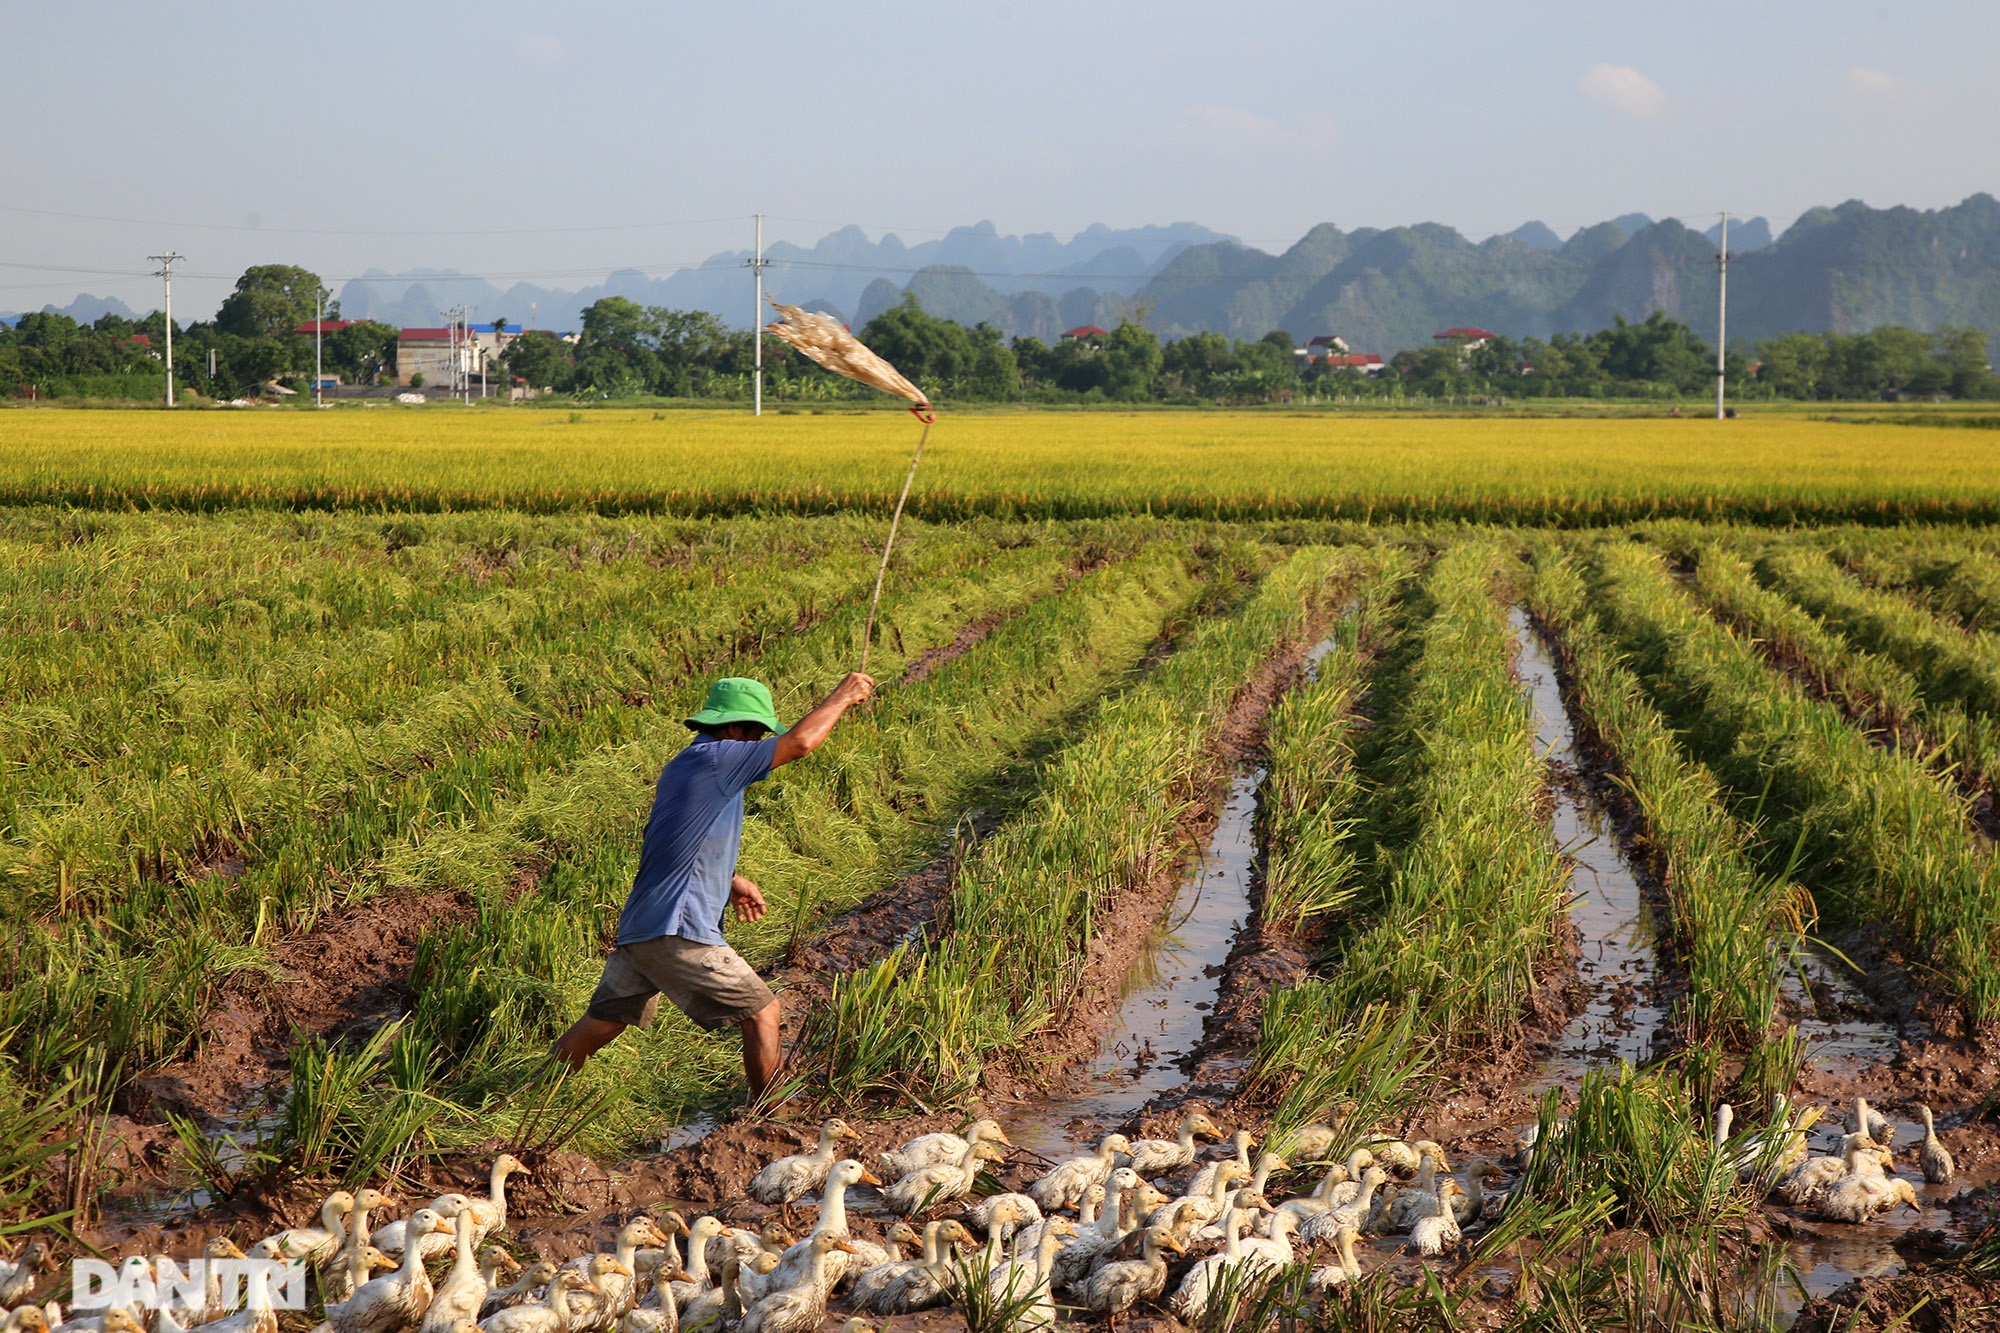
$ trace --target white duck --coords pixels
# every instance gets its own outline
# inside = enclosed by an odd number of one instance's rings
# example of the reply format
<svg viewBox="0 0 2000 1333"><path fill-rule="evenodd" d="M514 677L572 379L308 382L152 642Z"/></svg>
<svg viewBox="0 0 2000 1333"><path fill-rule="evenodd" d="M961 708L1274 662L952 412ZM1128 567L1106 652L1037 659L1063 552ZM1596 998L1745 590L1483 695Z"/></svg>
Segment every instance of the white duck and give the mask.
<svg viewBox="0 0 2000 1333"><path fill-rule="evenodd" d="M1307 1218L1300 1227L1301 1238L1312 1244L1335 1241L1343 1228L1352 1228L1358 1231L1371 1213L1376 1193L1387 1181L1387 1174L1380 1166L1369 1166L1355 1185L1355 1193L1343 1201L1329 1207L1316 1216Z"/></svg>
<svg viewBox="0 0 2000 1333"><path fill-rule="evenodd" d="M424 1237L435 1235L449 1238L454 1234L448 1219L433 1209L423 1207L409 1217L404 1234L418 1243L407 1245L398 1271L369 1281L344 1302L327 1307L327 1317L335 1333L400 1333L418 1323L429 1304L434 1290L423 1264Z"/></svg>
<svg viewBox="0 0 2000 1333"><path fill-rule="evenodd" d="M750 1276L739 1272L739 1283L746 1305L757 1303L765 1296L803 1283L817 1264L826 1274L830 1286L840 1283L846 1275L845 1258L855 1252L855 1246L812 1248L814 1238L822 1236L849 1237L845 1198L846 1190L855 1183L880 1183L857 1159L841 1159L829 1172L823 1187L820 1214L814 1228L808 1237L787 1249L774 1271L753 1283Z"/></svg>
<svg viewBox="0 0 2000 1333"><path fill-rule="evenodd" d="M1231 1159L1215 1164L1215 1171L1205 1173L1205 1188L1199 1192L1190 1184L1189 1192L1148 1216L1148 1225L1160 1225L1169 1220L1163 1215L1166 1209L1173 1209L1178 1216L1206 1224L1220 1217L1226 1204L1226 1197L1234 1183L1250 1176L1250 1167Z"/></svg>
<svg viewBox="0 0 2000 1333"><path fill-rule="evenodd" d="M1294 1215L1278 1213L1270 1215L1270 1235L1246 1238L1241 1243L1243 1252L1249 1260L1281 1268L1294 1263L1295 1255L1293 1240L1299 1222Z"/></svg>
<svg viewBox="0 0 2000 1333"><path fill-rule="evenodd" d="M1952 1155L1936 1135L1932 1110L1925 1104L1917 1107L1924 1127L1924 1137L1918 1148L1919 1165L1925 1181L1932 1184L1950 1183L1955 1177L1955 1163Z"/></svg>
<svg viewBox="0 0 2000 1333"><path fill-rule="evenodd" d="M1878 1144L1885 1145L1892 1143L1895 1133L1894 1126L1871 1108L1865 1097L1857 1096L1854 1100L1853 1106L1844 1118L1843 1125L1847 1133L1865 1133Z"/></svg>
<svg viewBox="0 0 2000 1333"><path fill-rule="evenodd" d="M444 1278L437 1283L419 1326L419 1333L454 1333L461 1322L475 1319L485 1299L488 1287L487 1277L478 1264L474 1244L475 1227L462 1219L454 1233L454 1257L452 1266Z"/></svg>
<svg viewBox="0 0 2000 1333"><path fill-rule="evenodd" d="M723 1264L717 1285L681 1307L681 1323L687 1329L732 1329L742 1316L745 1307L740 1285L744 1275L762 1276L776 1267L776 1256L762 1255L758 1260L748 1262L732 1257Z"/></svg>
<svg viewBox="0 0 2000 1333"><path fill-rule="evenodd" d="M164 1256L156 1257L153 1262L153 1270L160 1283L161 1294L169 1295L163 1306L176 1320L187 1326L206 1324L223 1317L231 1309L223 1291L222 1272L216 1260L245 1259L245 1253L226 1236L215 1236L203 1248L205 1280L202 1300L199 1305L192 1305L179 1298L177 1293L168 1293L167 1267L174 1261Z"/></svg>
<svg viewBox="0 0 2000 1333"><path fill-rule="evenodd" d="M683 1310L703 1293L710 1290L714 1277L709 1261L709 1243L712 1239L734 1235L735 1231L713 1215L704 1215L696 1219L689 1227L687 1239L687 1257L684 1264L687 1280L671 1282L673 1298Z"/></svg>
<svg viewBox="0 0 2000 1333"><path fill-rule="evenodd" d="M1385 1230L1392 1233L1408 1233L1421 1217L1429 1214L1436 1206L1437 1180L1442 1164L1439 1156L1427 1151L1421 1156L1416 1177L1395 1201L1386 1214L1383 1225Z"/></svg>
<svg viewBox="0 0 2000 1333"><path fill-rule="evenodd" d="M735 1333L806 1333L817 1328L824 1316L832 1278L828 1274L828 1258L833 1253L853 1254L853 1247L846 1236L822 1232L814 1234L807 1242L807 1269L804 1281L771 1293L746 1310Z"/></svg>
<svg viewBox="0 0 2000 1333"><path fill-rule="evenodd" d="M1101 1256L1117 1244L1127 1233L1123 1203L1128 1193L1140 1189L1144 1183L1134 1168L1121 1167L1112 1172L1105 1184L1105 1204L1097 1220L1086 1230L1080 1229L1079 1234L1054 1257L1052 1272L1055 1285L1066 1290L1081 1281Z"/></svg>
<svg viewBox="0 0 2000 1333"><path fill-rule="evenodd" d="M1436 1256L1459 1243L1462 1233L1455 1206L1457 1199L1465 1193L1457 1180L1447 1176L1438 1181L1435 1199L1435 1210L1415 1220L1411 1229L1410 1252L1424 1256Z"/></svg>
<svg viewBox="0 0 2000 1333"><path fill-rule="evenodd" d="M442 1229L426 1232L419 1230L423 1260L429 1261L450 1253L454 1246L454 1237L458 1217L470 1207L469 1196L455 1192L440 1195L427 1204L425 1210L433 1212L447 1224ZM377 1228L370 1238L371 1242L384 1252L401 1260L412 1219L402 1219Z"/></svg>
<svg viewBox="0 0 2000 1333"><path fill-rule="evenodd" d="M1195 1158L1197 1137L1220 1139L1223 1133L1206 1114L1195 1110L1182 1118L1176 1140L1142 1139L1132 1141L1126 1151L1130 1167L1146 1179L1193 1164Z"/></svg>
<svg viewBox="0 0 2000 1333"><path fill-rule="evenodd" d="M8 1308L23 1304L29 1297L39 1274L48 1261L50 1252L45 1242L38 1239L28 1241L14 1261L0 1260L0 1308Z"/></svg>
<svg viewBox="0 0 2000 1333"><path fill-rule="evenodd" d="M923 1233L921 1258L875 1265L857 1275L851 1295L854 1308L881 1314L907 1313L939 1303L952 1268L950 1246L976 1244L972 1233L956 1218L929 1222Z"/></svg>
<svg viewBox="0 0 2000 1333"><path fill-rule="evenodd" d="M1091 1185L1103 1183L1115 1167L1117 1155L1129 1151L1130 1144L1124 1135L1114 1133L1103 1138L1094 1154L1075 1157L1059 1163L1028 1187L1027 1192L1045 1212L1073 1208Z"/></svg>
<svg viewBox="0 0 2000 1333"><path fill-rule="evenodd" d="M549 1279L547 1294L542 1302L520 1304L498 1310L479 1324L482 1333L566 1333L571 1316L569 1298L573 1292L590 1289L590 1279L577 1270L560 1270Z"/></svg>
<svg viewBox="0 0 2000 1333"><path fill-rule="evenodd" d="M1918 1204L1914 1188L1908 1181L1887 1175L1867 1148L1857 1144L1849 1150L1844 1174L1828 1188L1819 1208L1820 1215L1827 1220L1854 1223L1864 1223L1877 1214L1905 1205L1916 1211Z"/></svg>
<svg viewBox="0 0 2000 1333"><path fill-rule="evenodd" d="M271 1242L271 1257L292 1261L304 1261L318 1267L332 1259L345 1242L347 1221L354 1207L354 1196L345 1190L336 1190L325 1199L319 1211L320 1227L289 1228L264 1239Z"/></svg>
<svg viewBox="0 0 2000 1333"><path fill-rule="evenodd" d="M1315 1122L1302 1127L1285 1136L1281 1146L1284 1152L1295 1161L1306 1163L1328 1160L1336 1143L1336 1132L1331 1125Z"/></svg>
<svg viewBox="0 0 2000 1333"><path fill-rule="evenodd" d="M1849 1134L1843 1138L1835 1155L1809 1157L1774 1186L1773 1193L1790 1205L1797 1207L1815 1207L1823 1200L1826 1193L1848 1171L1848 1159L1852 1150L1859 1148L1880 1166L1887 1167L1881 1160L1880 1151L1867 1135Z"/></svg>
<svg viewBox="0 0 2000 1333"><path fill-rule="evenodd" d="M571 1330L575 1333L608 1333L636 1303L636 1270L634 1265L638 1249L644 1245L669 1245L668 1237L647 1217L638 1217L627 1223L617 1234L613 1263L607 1266L598 1262L608 1256L598 1255L572 1260L567 1267L584 1272L591 1281L591 1290L571 1301Z"/></svg>
<svg viewBox="0 0 2000 1333"><path fill-rule="evenodd" d="M484 1196L468 1196L466 1209L475 1223L475 1246L493 1234L506 1230L507 1218L506 1179L510 1174L525 1173L529 1168L512 1154L501 1153L493 1162L489 1171L489 1193Z"/></svg>
<svg viewBox="0 0 2000 1333"><path fill-rule="evenodd" d="M1254 1210L1235 1209L1223 1220L1224 1252L1201 1259L1186 1273L1169 1302L1172 1311L1184 1324L1199 1325L1207 1311L1211 1298L1225 1271L1240 1266L1248 1256L1242 1245L1243 1233L1259 1214Z"/></svg>
<svg viewBox="0 0 2000 1333"><path fill-rule="evenodd" d="M821 1127L814 1152L781 1157L761 1169L749 1183L748 1192L753 1199L768 1205L788 1206L821 1186L839 1155L840 1143L861 1137L843 1120L837 1117L827 1120Z"/></svg>
<svg viewBox="0 0 2000 1333"><path fill-rule="evenodd" d="M1335 1264L1321 1266L1313 1270L1308 1279L1308 1290L1323 1292L1334 1286L1359 1280L1361 1270L1354 1249L1359 1232L1351 1226L1344 1226L1337 1231L1334 1238L1337 1260Z"/></svg>
<svg viewBox="0 0 2000 1333"><path fill-rule="evenodd" d="M1149 1227L1135 1237L1140 1250L1137 1257L1115 1259L1092 1272L1077 1291L1080 1303L1085 1309L1114 1319L1140 1302L1156 1298L1164 1290L1167 1274L1167 1264L1163 1250L1184 1254L1184 1246L1167 1230L1160 1227ZM1134 1238L1127 1238L1126 1245L1134 1244Z"/></svg>
<svg viewBox="0 0 2000 1333"><path fill-rule="evenodd" d="M543 1260L525 1268L507 1287L490 1290L478 1313L479 1319L484 1320L500 1310L529 1302L555 1278L560 1268L553 1261Z"/></svg>
<svg viewBox="0 0 2000 1333"><path fill-rule="evenodd" d="M343 1243L333 1258L318 1268L317 1276L323 1301L329 1306L347 1299L367 1280L374 1266L368 1252L384 1253L370 1243L367 1223L369 1214L376 1209L394 1206L394 1201L388 1194L365 1186L354 1194Z"/></svg>
<svg viewBox="0 0 2000 1333"><path fill-rule="evenodd" d="M969 1207L963 1215L969 1226L982 1231L990 1231L994 1212L1003 1202L1017 1210L1023 1219L1018 1225L1013 1238L1017 1246L1024 1243L1031 1248L1041 1232L1035 1231L1032 1236L1024 1236L1025 1229L1036 1226L1044 1220L1043 1212L1030 1196L1015 1191L987 1196Z"/></svg>
<svg viewBox="0 0 2000 1333"><path fill-rule="evenodd" d="M983 1142L962 1144L962 1157L956 1164L923 1168L902 1177L882 1190L884 1205L896 1213L908 1214L962 1197L971 1191L984 1162L1001 1160L1004 1155L996 1146Z"/></svg>
<svg viewBox="0 0 2000 1333"><path fill-rule="evenodd" d="M1011 1141L997 1121L983 1118L975 1121L963 1134L929 1133L915 1137L898 1148L879 1154L880 1174L886 1179L896 1179L927 1167L950 1165L961 1161L966 1146L982 1142L1011 1147Z"/></svg>
<svg viewBox="0 0 2000 1333"><path fill-rule="evenodd" d="M1055 1253L1064 1240L1076 1236L1076 1226L1065 1218L1049 1218L1031 1259L1006 1261L988 1271L988 1288L1000 1306L1013 1312L1007 1325L1008 1333L1033 1333L1055 1327L1057 1312L1052 1295L1051 1269Z"/></svg>
<svg viewBox="0 0 2000 1333"><path fill-rule="evenodd" d="M1232 1139L1235 1155L1204 1164L1196 1173L1182 1192L1184 1197L1196 1197L1208 1193L1215 1173L1225 1164L1233 1162L1241 1166L1243 1179L1249 1177L1254 1172L1250 1152L1254 1144L1254 1138L1248 1130L1238 1130Z"/></svg>

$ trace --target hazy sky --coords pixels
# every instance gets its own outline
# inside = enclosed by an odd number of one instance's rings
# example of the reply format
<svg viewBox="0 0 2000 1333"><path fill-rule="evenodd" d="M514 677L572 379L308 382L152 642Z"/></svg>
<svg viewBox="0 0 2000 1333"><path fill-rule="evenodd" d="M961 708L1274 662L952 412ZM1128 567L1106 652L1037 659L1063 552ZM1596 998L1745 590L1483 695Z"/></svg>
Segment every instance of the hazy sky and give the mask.
<svg viewBox="0 0 2000 1333"><path fill-rule="evenodd" d="M1176 3L666 3L644 0L531 4L37 3L10 0L0 58L0 309L33 309L89 290L151 309L158 290L145 256L170 248L187 255L176 314L205 316L249 263L300 262L335 282L368 268L449 268L573 289L622 266L656 272L749 242L751 212L768 213L767 237L808 242L844 222L917 240L984 218L1010 233L1194 220L1274 249L1322 220L1346 227L1440 220L1476 238L1540 217L1561 232L1632 210L1706 226L1720 208L1785 224L1805 208L1848 199L1936 208L2000 183L2000 5L1991 0L1774 0L1539 3Z"/></svg>

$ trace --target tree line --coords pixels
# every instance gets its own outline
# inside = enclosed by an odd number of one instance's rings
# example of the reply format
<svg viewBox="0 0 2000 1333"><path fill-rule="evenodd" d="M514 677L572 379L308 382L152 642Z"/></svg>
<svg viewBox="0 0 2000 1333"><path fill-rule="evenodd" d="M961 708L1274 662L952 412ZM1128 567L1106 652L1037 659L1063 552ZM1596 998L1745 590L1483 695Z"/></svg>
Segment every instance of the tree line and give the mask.
<svg viewBox="0 0 2000 1333"><path fill-rule="evenodd" d="M1336 399L1684 398L1708 393L1714 381L1714 348L1689 327L1660 313L1586 334L1442 344L1398 352L1377 374L1298 356L1291 332L1275 330L1254 341L1205 332L1164 343L1140 321L1127 320L1105 334L1046 343L935 317L910 296L860 329L859 336L940 400L1047 403L1095 402L1239 405ZM586 308L574 339L535 329L514 338L502 357L507 374L539 389L598 399L643 396L728 399L748 397L757 343L710 312L645 306L623 297L605 297ZM1726 358L1732 395L1745 399L2000 398L1983 332L1965 327L1933 332L1885 326L1860 334L1785 333ZM260 265L246 271L213 319L177 327L174 351L177 384L206 397L234 397L273 382L297 387L313 366L313 339L295 331L316 317L337 321L340 307L314 273L291 265ZM0 328L0 394L142 398L159 394L166 328L160 312L134 320L108 314L88 325L45 311ZM323 365L347 383L372 384L394 379L397 329L362 320L323 338ZM766 392L776 402L863 398L868 391L827 373L768 336L764 339Z"/></svg>

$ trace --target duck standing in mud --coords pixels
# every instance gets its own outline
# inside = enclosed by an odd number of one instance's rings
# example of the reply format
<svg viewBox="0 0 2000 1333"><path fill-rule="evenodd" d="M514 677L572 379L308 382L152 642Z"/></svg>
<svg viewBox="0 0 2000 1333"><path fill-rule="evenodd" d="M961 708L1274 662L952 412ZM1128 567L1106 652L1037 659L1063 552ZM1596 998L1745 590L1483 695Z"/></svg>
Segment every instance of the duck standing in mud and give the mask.
<svg viewBox="0 0 2000 1333"><path fill-rule="evenodd" d="M575 1069L630 1025L649 1025L663 993L697 1025L714 1030L735 1023L742 1032L750 1105L759 1105L773 1090L782 1061L779 1002L757 972L724 940L721 923L730 906L742 921L755 922L768 910L758 885L735 871L744 826L744 791L777 768L817 750L847 709L872 697L875 682L859 672L848 674L829 696L788 731L779 724L769 687L753 679L727 678L714 682L703 709L685 720L697 737L667 764L660 776L635 881L619 920L616 942L585 1014L556 1042L551 1055Z"/></svg>

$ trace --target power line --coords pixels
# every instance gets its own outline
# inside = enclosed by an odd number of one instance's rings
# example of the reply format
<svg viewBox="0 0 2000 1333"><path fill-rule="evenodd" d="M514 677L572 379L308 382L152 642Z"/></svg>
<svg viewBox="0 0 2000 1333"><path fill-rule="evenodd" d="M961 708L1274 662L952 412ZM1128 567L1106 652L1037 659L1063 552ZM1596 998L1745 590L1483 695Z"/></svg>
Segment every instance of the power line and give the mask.
<svg viewBox="0 0 2000 1333"><path fill-rule="evenodd" d="M367 237L421 237L434 236L475 237L581 234L723 224L745 220L746 214L697 219L652 220L643 222L546 227L527 227L474 230L456 227L416 229L372 229L291 227L130 218L0 205L0 212L123 225L217 231L237 231L281 235L313 235Z"/></svg>

